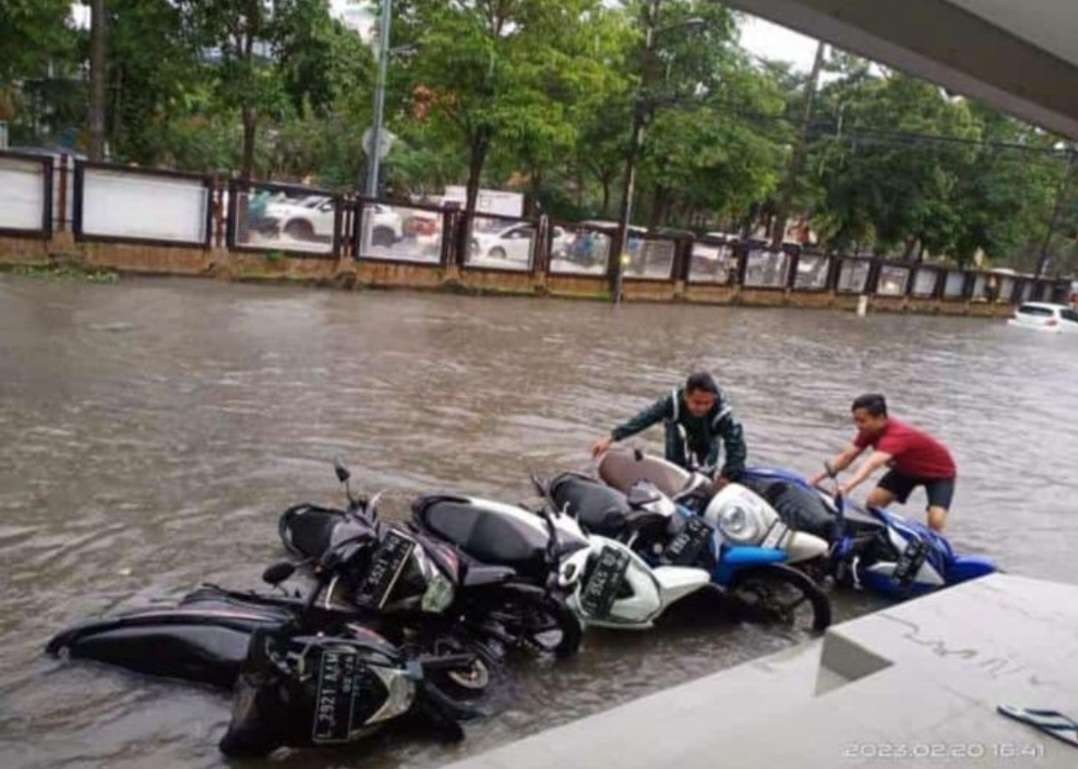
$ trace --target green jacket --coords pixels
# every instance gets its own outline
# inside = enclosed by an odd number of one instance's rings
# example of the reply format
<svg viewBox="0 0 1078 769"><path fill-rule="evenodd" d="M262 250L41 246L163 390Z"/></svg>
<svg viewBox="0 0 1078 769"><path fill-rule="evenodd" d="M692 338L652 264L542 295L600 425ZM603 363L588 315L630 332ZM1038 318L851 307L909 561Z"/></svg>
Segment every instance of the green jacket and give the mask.
<svg viewBox="0 0 1078 769"><path fill-rule="evenodd" d="M720 474L730 480L735 480L745 468L747 453L743 430L721 390L712 409L703 417L693 417L685 402L683 389L679 388L660 398L647 408L612 431L612 439L620 441L662 421L666 429L666 459L688 469L701 466L713 467L717 465L722 449L725 448L725 460Z"/></svg>

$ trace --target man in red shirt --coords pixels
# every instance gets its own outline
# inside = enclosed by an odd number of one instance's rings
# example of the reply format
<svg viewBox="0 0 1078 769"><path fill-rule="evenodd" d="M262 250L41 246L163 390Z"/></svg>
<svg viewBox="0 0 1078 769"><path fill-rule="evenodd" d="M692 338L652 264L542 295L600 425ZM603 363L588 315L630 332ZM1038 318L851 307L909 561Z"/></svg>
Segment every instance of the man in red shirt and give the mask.
<svg viewBox="0 0 1078 769"><path fill-rule="evenodd" d="M956 468L950 453L939 441L919 430L888 416L885 398L879 394L866 394L857 398L852 405L853 420L858 432L851 445L832 459L826 466L835 474L849 466L870 445L874 451L860 465L849 480L838 488L844 496L865 480L877 469L886 465L891 468L867 497L869 507L885 507L895 500L905 503L914 488L924 485L928 500L927 525L935 531L942 531L954 492ZM828 474L822 473L812 479L813 486L819 484Z"/></svg>

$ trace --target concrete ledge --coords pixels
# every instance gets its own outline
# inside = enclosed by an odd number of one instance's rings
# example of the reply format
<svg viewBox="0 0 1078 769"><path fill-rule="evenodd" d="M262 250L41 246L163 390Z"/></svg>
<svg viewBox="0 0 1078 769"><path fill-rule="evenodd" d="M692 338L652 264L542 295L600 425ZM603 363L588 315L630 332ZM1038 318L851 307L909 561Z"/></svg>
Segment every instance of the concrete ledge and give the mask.
<svg viewBox="0 0 1078 769"><path fill-rule="evenodd" d="M740 288L736 286L729 286L713 285L705 283L695 283L689 282L686 286L684 293L684 299L689 302L697 303L730 304L736 302Z"/></svg>
<svg viewBox="0 0 1078 769"><path fill-rule="evenodd" d="M1078 751L1028 726L996 714L997 704L1058 709L1078 718L1078 587L998 574L835 626L821 639L623 705L451 765L452 769L534 769L556 766L578 769L649 769L662 766L695 769L778 766L834 768L841 766L996 766L1071 769L1078 758Z"/></svg>
<svg viewBox="0 0 1078 769"><path fill-rule="evenodd" d="M225 248L204 249L186 246L142 245L124 243L74 242L70 232L59 232L50 239L0 237L0 266L42 266L57 262L90 268L146 275L212 276L220 279L250 282L292 282L350 290L364 288L462 291L467 293L523 295L610 300L606 276L517 272L420 263L293 256L277 252L259 253L230 251ZM681 281L626 279L623 285L625 299L630 302L684 302L704 304L856 310L858 295L725 286ZM1003 303L951 302L900 297L870 297L870 310L1003 318L1012 314L1012 306Z"/></svg>

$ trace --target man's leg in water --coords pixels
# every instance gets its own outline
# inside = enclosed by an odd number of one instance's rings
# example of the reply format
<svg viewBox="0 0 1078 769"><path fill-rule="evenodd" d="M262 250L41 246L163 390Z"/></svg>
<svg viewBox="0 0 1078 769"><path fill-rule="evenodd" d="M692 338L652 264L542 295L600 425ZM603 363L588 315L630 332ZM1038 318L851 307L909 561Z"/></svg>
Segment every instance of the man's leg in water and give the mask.
<svg viewBox="0 0 1078 769"><path fill-rule="evenodd" d="M877 508L882 508L886 507L896 499L896 495L891 491L880 486L876 486L869 494L866 501L866 506Z"/></svg>
<svg viewBox="0 0 1078 769"><path fill-rule="evenodd" d="M948 511L945 507L934 505L927 508L927 524L930 529L938 533L943 531Z"/></svg>
<svg viewBox="0 0 1078 769"><path fill-rule="evenodd" d="M927 509L927 523L930 529L936 532L942 532L952 501L955 485L955 478L931 481L925 484L925 488L928 502Z"/></svg>

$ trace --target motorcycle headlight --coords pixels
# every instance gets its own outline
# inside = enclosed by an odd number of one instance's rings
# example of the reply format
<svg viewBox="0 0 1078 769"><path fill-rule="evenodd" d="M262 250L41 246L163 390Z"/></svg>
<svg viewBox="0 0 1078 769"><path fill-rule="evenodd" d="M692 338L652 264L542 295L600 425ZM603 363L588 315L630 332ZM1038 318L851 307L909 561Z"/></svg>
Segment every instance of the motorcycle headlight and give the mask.
<svg viewBox="0 0 1078 769"><path fill-rule="evenodd" d="M440 613L446 610L452 602L454 597L454 590L453 583L436 568L435 568L427 583L427 587L422 597L421 604L422 612Z"/></svg>
<svg viewBox="0 0 1078 769"><path fill-rule="evenodd" d="M719 530L726 539L743 543L753 543L759 538L759 528L755 517L746 509L738 505L732 505L722 512L718 521Z"/></svg>

